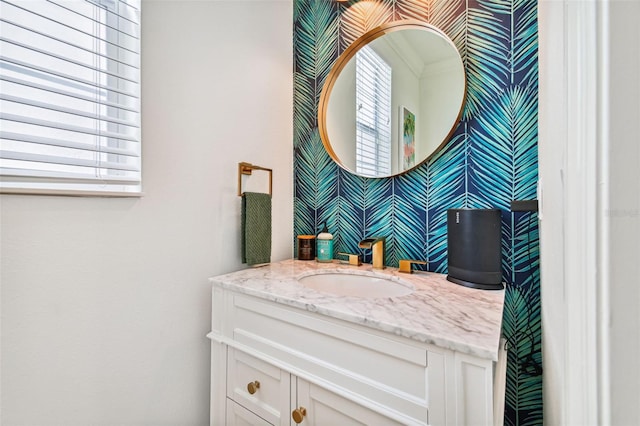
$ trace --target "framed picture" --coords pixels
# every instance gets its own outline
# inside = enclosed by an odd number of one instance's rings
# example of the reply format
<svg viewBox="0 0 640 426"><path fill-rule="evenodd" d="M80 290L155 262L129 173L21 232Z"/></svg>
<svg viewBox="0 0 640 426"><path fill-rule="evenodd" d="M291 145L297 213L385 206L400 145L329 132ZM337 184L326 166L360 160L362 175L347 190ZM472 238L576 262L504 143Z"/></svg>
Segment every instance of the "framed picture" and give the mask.
<svg viewBox="0 0 640 426"><path fill-rule="evenodd" d="M415 166L416 155L415 152L415 125L416 119L415 114L410 111L404 106L400 106L399 119L400 119L399 128L399 159L400 163L399 167L400 171L405 171Z"/></svg>

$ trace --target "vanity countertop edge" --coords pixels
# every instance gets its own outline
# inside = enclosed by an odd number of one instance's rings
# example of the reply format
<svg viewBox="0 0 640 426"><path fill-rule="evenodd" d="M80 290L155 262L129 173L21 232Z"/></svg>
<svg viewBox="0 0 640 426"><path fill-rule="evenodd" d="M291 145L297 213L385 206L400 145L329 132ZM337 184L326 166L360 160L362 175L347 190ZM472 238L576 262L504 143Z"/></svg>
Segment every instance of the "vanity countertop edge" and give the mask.
<svg viewBox="0 0 640 426"><path fill-rule="evenodd" d="M428 344L486 359L497 361L501 330L504 300L504 290L482 290L465 287L446 280L446 275L428 272L418 272L411 274L399 273L397 268L388 267L383 270L373 270L370 265L353 266L336 261L328 263L288 259L209 278L214 286L349 322ZM313 290L305 287L298 282L298 278L308 274L335 272L346 274L370 274L408 283L414 287L415 291L406 296L379 298L365 298L350 296L339 296Z"/></svg>

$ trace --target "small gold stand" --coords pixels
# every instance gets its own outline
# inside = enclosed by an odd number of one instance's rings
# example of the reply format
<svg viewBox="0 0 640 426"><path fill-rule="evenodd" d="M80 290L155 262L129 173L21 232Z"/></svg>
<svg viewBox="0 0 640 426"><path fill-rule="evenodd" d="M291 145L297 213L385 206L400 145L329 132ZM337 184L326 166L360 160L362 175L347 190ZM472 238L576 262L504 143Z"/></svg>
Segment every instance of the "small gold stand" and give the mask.
<svg viewBox="0 0 640 426"><path fill-rule="evenodd" d="M361 255L341 252L337 255L343 256L347 256L349 260L348 259L348 264L356 266L360 266L362 263L361 259L362 259Z"/></svg>
<svg viewBox="0 0 640 426"><path fill-rule="evenodd" d="M399 260L399 272L406 273L413 273L413 271L411 267L412 264L425 264L429 263L425 261L415 260L401 259L403 260Z"/></svg>

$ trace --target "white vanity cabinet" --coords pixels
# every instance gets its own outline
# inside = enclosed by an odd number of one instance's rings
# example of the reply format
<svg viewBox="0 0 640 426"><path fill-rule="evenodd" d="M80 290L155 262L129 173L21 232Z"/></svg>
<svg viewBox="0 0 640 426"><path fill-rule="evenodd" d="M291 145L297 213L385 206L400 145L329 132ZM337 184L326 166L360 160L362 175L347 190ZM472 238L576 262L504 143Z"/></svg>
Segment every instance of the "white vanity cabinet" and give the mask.
<svg viewBox="0 0 640 426"><path fill-rule="evenodd" d="M303 308L284 303L276 295L256 294L236 286L212 279L214 283L212 303L212 332L207 336L212 340L211 393L211 425L295 425L298 419L301 425L392 425L396 424L435 425L493 425L493 381L494 361L405 337L315 311L317 306L310 304Z"/></svg>

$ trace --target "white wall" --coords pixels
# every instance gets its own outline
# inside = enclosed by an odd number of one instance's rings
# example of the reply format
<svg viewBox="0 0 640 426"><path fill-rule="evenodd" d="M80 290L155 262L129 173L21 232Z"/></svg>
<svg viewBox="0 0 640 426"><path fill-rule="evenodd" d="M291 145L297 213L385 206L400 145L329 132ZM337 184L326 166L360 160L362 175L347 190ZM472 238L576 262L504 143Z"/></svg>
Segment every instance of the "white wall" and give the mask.
<svg viewBox="0 0 640 426"><path fill-rule="evenodd" d="M603 220L608 232L607 276L608 288L607 300L609 319L603 326L610 334L607 344L609 352L609 382L603 385L609 387L610 419L612 425L640 425L640 370L639 366L640 354L640 146L638 137L640 121L640 81L640 29L637 22L640 17L640 1L617 1L611 3L607 21L610 28L607 95L609 107L609 126L605 130L610 142L605 154L608 168L604 177L608 192Z"/></svg>
<svg viewBox="0 0 640 426"><path fill-rule="evenodd" d="M418 145L416 151L416 158L426 158L437 150L440 145L448 140L447 136L456 128L459 120L455 119L460 115L465 95L466 86L464 81L465 77L465 70L460 57L457 53L437 63L429 65L423 72L420 85L421 91L421 105L420 140L425 141Z"/></svg>
<svg viewBox="0 0 640 426"><path fill-rule="evenodd" d="M564 394L564 382L563 377L565 360L566 322L564 276L565 251L558 248L563 247L565 214L564 210L563 173L566 155L567 123L566 75L565 66L564 6L563 1L539 1L539 145L539 178L540 235L542 348L543 358L543 398L544 420L546 425L561 425L563 420Z"/></svg>
<svg viewBox="0 0 640 426"><path fill-rule="evenodd" d="M146 1L142 14L144 197L139 199L115 199L32 196L1 196L1 227L2 399L1 422L5 425L203 425L208 422L209 368L210 287L207 277L241 268L239 246L240 199L237 195L237 162L246 161L274 169L273 220L273 261L292 257L292 5L290 1ZM266 188L266 172L254 172L246 189Z"/></svg>
<svg viewBox="0 0 640 426"><path fill-rule="evenodd" d="M640 33L636 22L640 12L640 3L634 1L578 2L567 0L545 0L539 2L540 65L539 132L539 158L542 195L541 228L541 265L544 374L544 416L546 425L582 425L593 424L632 425L640 424L640 372L637 365L640 358L640 289L638 282L640 271L640 150L637 137L640 120L640 85L636 77L640 72Z"/></svg>

